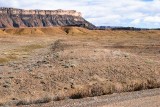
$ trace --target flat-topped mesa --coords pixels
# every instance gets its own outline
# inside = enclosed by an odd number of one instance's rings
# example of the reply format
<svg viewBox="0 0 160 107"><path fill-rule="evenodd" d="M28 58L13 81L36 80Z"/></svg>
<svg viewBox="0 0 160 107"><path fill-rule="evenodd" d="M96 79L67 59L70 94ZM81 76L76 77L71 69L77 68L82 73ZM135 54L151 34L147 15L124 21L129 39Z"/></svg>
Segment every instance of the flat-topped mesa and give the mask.
<svg viewBox="0 0 160 107"><path fill-rule="evenodd" d="M60 10L62 9L54 10L28 10L13 8L9 8L3 7L1 8L0 9L0 28L7 28L18 27L16 28L25 27L45 27L62 26L73 26L84 27L90 29L94 29L97 27L95 26L86 20L82 17L81 13L74 10Z"/></svg>
<svg viewBox="0 0 160 107"><path fill-rule="evenodd" d="M1 7L0 10L0 14L6 14L21 15L19 14L26 15L68 15L80 17L82 16L81 13L74 10L60 10L62 9L54 10L26 10L22 9L10 8L5 8Z"/></svg>

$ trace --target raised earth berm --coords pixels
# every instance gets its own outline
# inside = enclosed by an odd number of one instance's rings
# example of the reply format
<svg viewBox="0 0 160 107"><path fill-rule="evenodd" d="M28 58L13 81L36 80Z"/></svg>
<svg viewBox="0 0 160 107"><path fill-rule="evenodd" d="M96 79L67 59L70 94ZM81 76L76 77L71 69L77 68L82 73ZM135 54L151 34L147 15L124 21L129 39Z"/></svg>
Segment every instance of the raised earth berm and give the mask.
<svg viewBox="0 0 160 107"><path fill-rule="evenodd" d="M4 31L0 29L0 34L1 36L6 35L8 34Z"/></svg>

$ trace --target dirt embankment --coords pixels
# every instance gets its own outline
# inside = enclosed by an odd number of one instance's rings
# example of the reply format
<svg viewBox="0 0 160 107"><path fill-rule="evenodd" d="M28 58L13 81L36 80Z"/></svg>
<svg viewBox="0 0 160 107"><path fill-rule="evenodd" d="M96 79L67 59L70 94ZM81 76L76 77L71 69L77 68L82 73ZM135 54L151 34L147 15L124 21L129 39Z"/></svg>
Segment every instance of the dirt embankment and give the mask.
<svg viewBox="0 0 160 107"><path fill-rule="evenodd" d="M34 29L23 30L15 29L6 29L2 31L10 34L12 36L7 36L0 39L1 50L6 54L0 53L0 57L4 57L9 54L16 55L18 54L19 58L0 63L0 98L1 105L26 105L44 103L65 99L76 99L78 98L98 96L108 94L147 89L160 87L160 40L159 31L109 31L111 30L103 31L97 31L99 30L92 31L81 28L63 27L59 28L39 28L36 32L40 31L39 35L43 34L45 36L36 36L30 37L18 35L29 35L33 33L28 30L34 31ZM16 43L15 38L20 39ZM19 42L23 44L23 46L19 46ZM12 33L16 31L22 33ZM21 32L29 32L29 34L23 33Z"/></svg>
<svg viewBox="0 0 160 107"><path fill-rule="evenodd" d="M78 27L53 27L37 28L31 27L33 28L8 28L0 29L0 35L26 35L24 36L31 35L38 35L36 36L45 35L65 35L80 36L78 35L83 36L105 36L103 35L114 36L114 38L117 34L117 37L121 37L124 36L122 37L131 36L137 36L142 37L146 36L146 38L147 38L151 37L148 35L150 35L154 36L152 35L158 36L160 33L160 32L155 30L151 30L145 31L147 30L137 31L125 31L121 30L117 31L111 30L89 30L84 28Z"/></svg>
<svg viewBox="0 0 160 107"><path fill-rule="evenodd" d="M2 29L0 30L0 34L2 35L6 34L4 35L27 35L25 36L30 35L35 35L39 36L44 35L66 35L64 34L73 35L77 35L75 34L82 35L87 34L91 32L93 31L91 31L83 28L75 27L52 27L48 28L10 28Z"/></svg>

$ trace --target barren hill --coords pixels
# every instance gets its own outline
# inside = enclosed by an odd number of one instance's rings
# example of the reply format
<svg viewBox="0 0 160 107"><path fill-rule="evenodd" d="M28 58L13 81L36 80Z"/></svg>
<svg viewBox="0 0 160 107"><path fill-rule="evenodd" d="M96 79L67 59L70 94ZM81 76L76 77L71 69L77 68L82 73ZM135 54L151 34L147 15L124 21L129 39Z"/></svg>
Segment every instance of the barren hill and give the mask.
<svg viewBox="0 0 160 107"><path fill-rule="evenodd" d="M62 9L56 10L27 10L12 8L0 8L0 28L4 28L21 27L44 27L61 26L79 26L91 29L94 29L95 27L94 25L85 20L82 16L80 12L76 12L75 10L60 10Z"/></svg>

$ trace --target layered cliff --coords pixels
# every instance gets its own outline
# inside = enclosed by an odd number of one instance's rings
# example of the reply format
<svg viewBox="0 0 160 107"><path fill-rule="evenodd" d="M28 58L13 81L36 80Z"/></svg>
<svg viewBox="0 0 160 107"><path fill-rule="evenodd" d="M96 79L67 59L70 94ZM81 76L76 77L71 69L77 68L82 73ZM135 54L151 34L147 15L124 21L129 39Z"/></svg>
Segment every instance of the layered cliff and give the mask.
<svg viewBox="0 0 160 107"><path fill-rule="evenodd" d="M0 8L0 28L20 27L44 27L61 26L78 26L87 28L91 29L95 29L96 27L92 24L85 20L82 16L80 12L76 12L75 10L60 10L62 9L56 10L27 10L12 8Z"/></svg>

